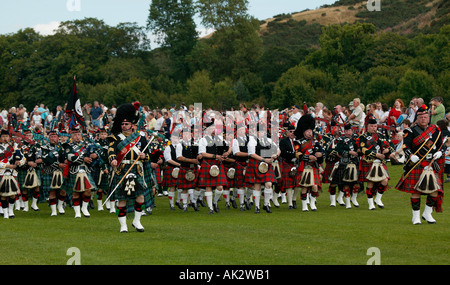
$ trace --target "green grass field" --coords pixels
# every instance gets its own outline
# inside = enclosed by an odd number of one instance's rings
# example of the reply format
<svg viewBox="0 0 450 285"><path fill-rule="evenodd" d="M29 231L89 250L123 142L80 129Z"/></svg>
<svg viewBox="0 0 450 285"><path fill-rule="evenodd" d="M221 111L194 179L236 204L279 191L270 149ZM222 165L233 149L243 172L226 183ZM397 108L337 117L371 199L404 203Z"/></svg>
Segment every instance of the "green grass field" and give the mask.
<svg viewBox="0 0 450 285"><path fill-rule="evenodd" d="M169 211L167 197L157 197L154 213L141 219L146 231L140 234L131 227L131 218L128 222L129 234L120 234L117 216L105 211L91 210L91 218L74 219L73 209L67 208L64 216L50 217L50 210L47 204L41 203L39 212L27 212L15 211L16 218L8 220L0 218L0 264L23 265L65 265L72 255L67 253L69 248L75 247L80 250L81 265L365 265L372 256L367 250L378 247L381 265L450 265L450 201L444 199L444 212L433 214L438 223L432 226L424 222L418 226L412 226L411 218L410 195L393 189L401 174L401 166L389 166L391 175L390 188L383 197L384 209L368 210L366 195L359 196L359 208L346 209L342 207L330 208L327 184L318 200L318 212L304 212L300 209L288 210L286 203L269 215L264 211L257 215L252 211L241 212L237 209L226 210L223 201L219 202L220 214L208 215L207 208L201 208L200 212L190 211L184 214L181 210ZM422 211L426 201L422 197ZM450 184L445 184L447 192Z"/></svg>

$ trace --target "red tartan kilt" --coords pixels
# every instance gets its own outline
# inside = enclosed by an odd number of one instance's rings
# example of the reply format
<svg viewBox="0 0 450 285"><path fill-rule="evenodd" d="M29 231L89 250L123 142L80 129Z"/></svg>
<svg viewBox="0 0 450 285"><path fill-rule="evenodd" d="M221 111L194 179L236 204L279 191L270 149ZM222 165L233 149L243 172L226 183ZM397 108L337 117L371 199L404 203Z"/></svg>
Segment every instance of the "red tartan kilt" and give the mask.
<svg viewBox="0 0 450 285"><path fill-rule="evenodd" d="M207 159L203 159L201 165L201 167L198 174L197 181L197 186L201 188L207 187L211 187L222 186L227 187L227 178L224 169L223 165L219 160ZM220 171L219 175L216 177L212 177L209 173L210 168L212 165L216 165L219 167Z"/></svg>
<svg viewBox="0 0 450 285"><path fill-rule="evenodd" d="M223 163L225 175L226 175L227 183L228 188L232 188L235 187L235 182L236 174L235 172L235 177L232 179L231 179L227 176L228 170L231 168L235 168L236 170L236 167L234 163L233 164L227 163Z"/></svg>
<svg viewBox="0 0 450 285"><path fill-rule="evenodd" d="M329 177L336 162L337 161L332 161L334 162L326 162L326 165L323 173L321 174L323 175L322 179L322 183L331 183L331 180L330 182Z"/></svg>
<svg viewBox="0 0 450 285"><path fill-rule="evenodd" d="M162 175L160 165L158 165L155 170L155 176L157 180L157 182L160 186L162 182Z"/></svg>
<svg viewBox="0 0 450 285"><path fill-rule="evenodd" d="M178 189L195 189L197 186L198 172L198 166L196 166L192 169L195 175L195 179L192 181L188 181L185 177L186 173L191 169L188 167L180 167L180 169L178 179Z"/></svg>
<svg viewBox="0 0 450 285"><path fill-rule="evenodd" d="M245 181L245 177L244 172L245 168L246 170L247 164L246 162L237 162L235 165L235 170L234 188L238 189L242 189L246 187L247 187L248 184Z"/></svg>
<svg viewBox="0 0 450 285"><path fill-rule="evenodd" d="M272 166L270 164L266 173L260 173L258 169L260 162L250 157L245 177L245 181L246 183L251 185L256 184L263 184L269 182L276 183L276 179L274 171Z"/></svg>
<svg viewBox="0 0 450 285"><path fill-rule="evenodd" d="M366 178L372 166L372 163L369 163L363 160L360 160L359 169L359 176L358 181L361 182L369 182ZM386 164L382 163L383 167L386 171L388 174L388 179L390 179L389 176L388 168L387 168Z"/></svg>
<svg viewBox="0 0 450 285"><path fill-rule="evenodd" d="M172 173L172 172L175 167L173 166L168 165L166 169L163 172L163 178L162 185L166 187L177 187L178 185L178 179L173 178Z"/></svg>
<svg viewBox="0 0 450 285"><path fill-rule="evenodd" d="M288 189L298 187L298 184L297 184L299 172L297 170L297 174L293 177L291 177L289 173L290 173L291 169L296 165L284 162L280 162L280 166L282 173L282 179L281 177L282 183L282 189Z"/></svg>
<svg viewBox="0 0 450 285"><path fill-rule="evenodd" d="M317 168L313 167L314 179L314 184L320 189L321 189L321 185L320 170ZM297 175L296 177L297 179L296 184L299 185L300 188L301 186L300 182L302 177L303 172L302 172Z"/></svg>
<svg viewBox="0 0 450 285"><path fill-rule="evenodd" d="M425 161L422 161L420 165L418 166L413 170L412 170L410 174L403 183L404 184L400 185L401 179L398 183L395 188L398 190L408 193L412 193L425 195L427 195L423 193L415 190L415 186L418 182L423 171L425 167L429 165L429 162ZM442 192L443 192L443 186L440 173L435 173L436 175L437 181L440 189L437 191Z"/></svg>

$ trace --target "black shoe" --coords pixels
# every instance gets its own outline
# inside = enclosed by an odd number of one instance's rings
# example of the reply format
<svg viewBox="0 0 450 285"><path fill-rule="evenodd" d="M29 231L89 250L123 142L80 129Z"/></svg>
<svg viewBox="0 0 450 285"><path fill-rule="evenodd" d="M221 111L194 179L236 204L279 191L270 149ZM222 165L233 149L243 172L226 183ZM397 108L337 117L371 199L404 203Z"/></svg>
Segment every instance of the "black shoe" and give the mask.
<svg viewBox="0 0 450 285"><path fill-rule="evenodd" d="M176 211L175 210L174 206L170 206L170 210L172 211Z"/></svg>
<svg viewBox="0 0 450 285"><path fill-rule="evenodd" d="M227 202L226 205L226 209L229 210L231 208L230 203Z"/></svg>
<svg viewBox="0 0 450 285"><path fill-rule="evenodd" d="M288 209L290 210L294 209L293 206L289 206Z"/></svg>
<svg viewBox="0 0 450 285"><path fill-rule="evenodd" d="M177 206L178 206L179 209L183 210L183 206L177 201L175 204Z"/></svg>
<svg viewBox="0 0 450 285"><path fill-rule="evenodd" d="M251 205L249 201L250 200L246 200L245 202L245 206L247 210L251 210Z"/></svg>
<svg viewBox="0 0 450 285"><path fill-rule="evenodd" d="M218 203L213 203L213 208L216 213L219 213L219 208L217 204Z"/></svg>
<svg viewBox="0 0 450 285"><path fill-rule="evenodd" d="M191 203L191 207L196 211L200 211L199 210L197 203Z"/></svg>
<svg viewBox="0 0 450 285"><path fill-rule="evenodd" d="M91 200L93 199L89 200L89 208L91 209L95 209L95 206L93 200Z"/></svg>
<svg viewBox="0 0 450 285"><path fill-rule="evenodd" d="M260 213L260 209L257 207L255 207L255 214L259 214Z"/></svg>
<svg viewBox="0 0 450 285"><path fill-rule="evenodd" d="M271 208L270 206L265 206L265 209L267 213L272 213Z"/></svg>
<svg viewBox="0 0 450 285"><path fill-rule="evenodd" d="M144 228L140 229L136 228L134 225L134 224L131 225L139 232L143 232L146 230Z"/></svg>
<svg viewBox="0 0 450 285"><path fill-rule="evenodd" d="M246 211L245 206L243 205L240 206L240 211Z"/></svg>
<svg viewBox="0 0 450 285"><path fill-rule="evenodd" d="M214 214L214 210L210 208L209 209L208 214L210 215Z"/></svg>
<svg viewBox="0 0 450 285"><path fill-rule="evenodd" d="M296 201L292 201L292 205L293 203L292 207L293 209L297 209L297 205Z"/></svg>
<svg viewBox="0 0 450 285"><path fill-rule="evenodd" d="M236 199L231 199L231 205L235 210L237 208L237 204L235 200Z"/></svg>

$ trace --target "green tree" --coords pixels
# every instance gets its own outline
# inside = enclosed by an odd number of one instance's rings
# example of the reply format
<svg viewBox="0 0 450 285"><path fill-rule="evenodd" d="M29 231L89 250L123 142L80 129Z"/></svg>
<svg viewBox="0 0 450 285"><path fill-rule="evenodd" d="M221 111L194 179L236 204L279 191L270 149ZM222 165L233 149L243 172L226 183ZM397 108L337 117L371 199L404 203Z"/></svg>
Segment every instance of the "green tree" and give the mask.
<svg viewBox="0 0 450 285"><path fill-rule="evenodd" d="M169 1L163 0L153 0L150 6L150 12L147 21L147 28L156 34L158 43L164 47L172 61L175 78L179 80L186 80L190 75L189 65L186 61L186 56L190 54L196 43L198 38L198 33L196 30L196 25L194 20L195 10L192 0Z"/></svg>

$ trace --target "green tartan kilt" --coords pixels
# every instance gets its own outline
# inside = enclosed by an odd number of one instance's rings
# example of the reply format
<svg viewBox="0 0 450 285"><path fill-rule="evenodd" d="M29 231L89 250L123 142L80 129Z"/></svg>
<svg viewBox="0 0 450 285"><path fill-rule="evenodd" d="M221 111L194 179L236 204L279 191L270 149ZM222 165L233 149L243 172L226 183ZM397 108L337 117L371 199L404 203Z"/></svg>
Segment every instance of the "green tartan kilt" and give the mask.
<svg viewBox="0 0 450 285"><path fill-rule="evenodd" d="M24 189L23 184L24 186L26 176L28 172L27 170L22 169L18 169L17 181L19 186L22 191L28 189ZM40 189L42 189L42 184L43 178L42 169L38 168L35 169L37 175L41 181L41 184Z"/></svg>
<svg viewBox="0 0 450 285"><path fill-rule="evenodd" d="M130 199L135 200L137 196L144 195L147 188L146 184L143 177L138 174L136 170L136 166L135 165L130 173L136 174L138 183L142 186L141 189L138 189L129 195L124 190L126 183L124 179L112 195L111 200L120 201L126 200ZM115 174L110 185L110 189L112 192L119 183L125 174L131 166L131 164L126 164L120 175Z"/></svg>
<svg viewBox="0 0 450 285"><path fill-rule="evenodd" d="M66 191L69 196L75 191L73 190L76 178L76 174L69 174L67 178L65 178L62 186L61 187L62 190ZM96 191L97 189L97 187L92 177L92 174L87 172L86 173L89 181L93 186L94 188L91 189L91 191Z"/></svg>
<svg viewBox="0 0 450 285"><path fill-rule="evenodd" d="M101 180L99 183L100 171L104 171L99 168L94 168L92 172L91 173L95 183L98 188L104 190L104 191L108 191L110 186L109 185L110 175L108 174L103 173L102 178L101 176Z"/></svg>

